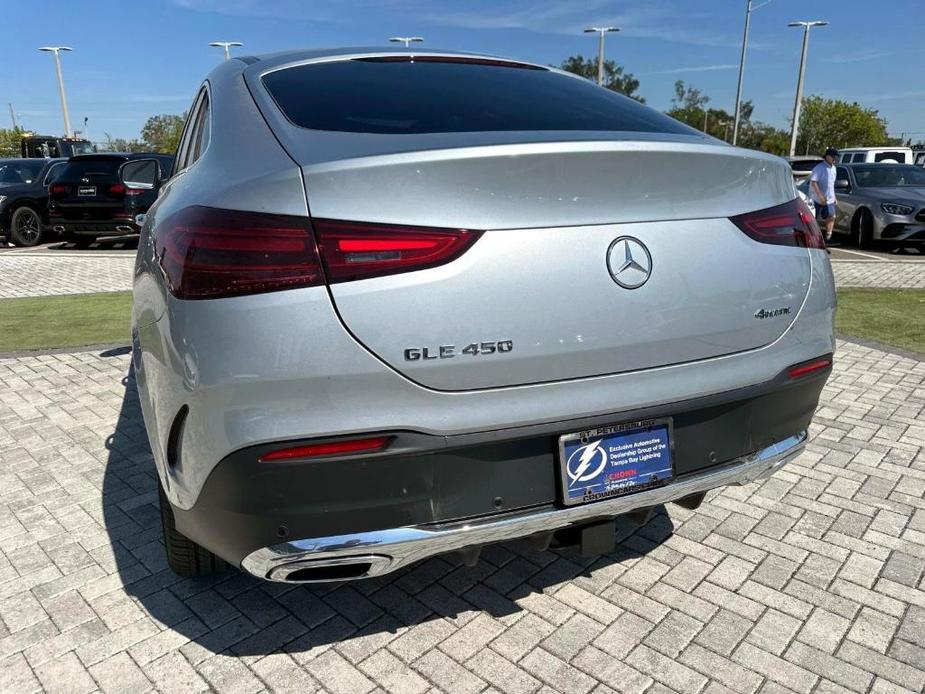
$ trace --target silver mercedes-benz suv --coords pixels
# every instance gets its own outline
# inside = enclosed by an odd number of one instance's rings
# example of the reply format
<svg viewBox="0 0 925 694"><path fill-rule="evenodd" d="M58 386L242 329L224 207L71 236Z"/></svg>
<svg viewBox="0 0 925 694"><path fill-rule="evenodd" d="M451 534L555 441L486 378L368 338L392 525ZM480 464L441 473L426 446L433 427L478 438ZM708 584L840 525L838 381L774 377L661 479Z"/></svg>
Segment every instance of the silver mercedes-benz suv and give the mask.
<svg viewBox="0 0 925 694"><path fill-rule="evenodd" d="M135 274L133 324L134 364L144 418L161 485L161 504L168 560L177 572L193 576L230 564L269 580L300 582L353 579L383 574L430 555L451 553L473 563L484 544L527 537L539 548L571 544L593 554L613 548L615 517L640 518L667 501L695 508L709 489L759 480L798 454L832 362L835 285L818 226L796 196L789 167L778 157L727 146L630 99L551 68L501 58L431 50L343 49L229 59L209 74L191 108L171 179L159 181L145 161L128 163L121 173L126 187L161 189L143 224Z"/></svg>

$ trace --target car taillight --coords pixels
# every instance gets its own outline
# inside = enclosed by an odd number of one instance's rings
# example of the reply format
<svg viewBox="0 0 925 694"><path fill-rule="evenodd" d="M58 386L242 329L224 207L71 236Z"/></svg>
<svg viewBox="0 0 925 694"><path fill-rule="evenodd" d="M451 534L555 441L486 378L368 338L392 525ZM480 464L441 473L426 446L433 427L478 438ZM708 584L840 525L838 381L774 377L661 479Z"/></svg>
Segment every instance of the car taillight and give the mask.
<svg viewBox="0 0 925 694"><path fill-rule="evenodd" d="M181 210L159 224L155 243L160 265L172 293L180 299L207 299L229 297L320 285L324 285L324 276L308 218L192 206Z"/></svg>
<svg viewBox="0 0 925 694"><path fill-rule="evenodd" d="M345 440L305 445L281 449L265 454L259 458L259 462L277 462L301 459L340 455L346 455L364 452L378 452L385 449L392 439L389 435L373 438Z"/></svg>
<svg viewBox="0 0 925 694"><path fill-rule="evenodd" d="M450 262L466 251L481 235L480 231L351 222L323 219L313 221L320 253L323 260L328 281L332 283L362 279L433 267Z"/></svg>
<svg viewBox="0 0 925 694"><path fill-rule="evenodd" d="M67 191L67 186L63 184L52 184L49 189L50 196L57 196L65 194Z"/></svg>
<svg viewBox="0 0 925 694"><path fill-rule="evenodd" d="M119 183L109 185L108 192L113 195L123 195L126 193L126 189L125 184Z"/></svg>
<svg viewBox="0 0 925 694"><path fill-rule="evenodd" d="M824 238L813 216L800 199L795 199L787 203L762 210L731 217L731 221L748 236L756 241L767 244L821 249L825 247Z"/></svg>

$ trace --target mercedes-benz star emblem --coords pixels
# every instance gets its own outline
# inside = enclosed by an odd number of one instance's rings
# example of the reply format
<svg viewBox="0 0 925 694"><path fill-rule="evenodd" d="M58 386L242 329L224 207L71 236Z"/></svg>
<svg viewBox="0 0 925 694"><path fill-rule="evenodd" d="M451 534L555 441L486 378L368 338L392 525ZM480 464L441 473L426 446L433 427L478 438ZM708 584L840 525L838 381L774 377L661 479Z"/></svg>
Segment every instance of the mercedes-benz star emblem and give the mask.
<svg viewBox="0 0 925 694"><path fill-rule="evenodd" d="M652 261L651 256L646 246L636 238L628 236L616 238L610 245L607 255L607 263L609 271L614 281L623 288L630 289L635 289L645 284L651 275L652 269Z"/></svg>

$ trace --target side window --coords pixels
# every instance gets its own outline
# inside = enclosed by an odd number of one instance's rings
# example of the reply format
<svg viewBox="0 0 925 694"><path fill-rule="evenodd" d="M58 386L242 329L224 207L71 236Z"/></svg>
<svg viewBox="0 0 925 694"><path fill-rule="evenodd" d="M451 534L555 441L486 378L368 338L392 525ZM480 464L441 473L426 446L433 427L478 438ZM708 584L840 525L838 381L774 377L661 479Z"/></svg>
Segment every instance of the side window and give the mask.
<svg viewBox="0 0 925 694"><path fill-rule="evenodd" d="M925 166L925 153L918 153L915 161L916 165L921 166Z"/></svg>
<svg viewBox="0 0 925 694"><path fill-rule="evenodd" d="M43 181L43 186L47 187L60 175L66 162L58 162L49 168Z"/></svg>
<svg viewBox="0 0 925 694"><path fill-rule="evenodd" d="M865 152L858 152L860 153L855 153L852 162L857 163L861 163L865 162L866 154Z"/></svg>
<svg viewBox="0 0 925 694"><path fill-rule="evenodd" d="M207 99L207 92L203 87L195 99L188 115L178 149L174 168L174 172L184 170L197 159L199 153L195 147L201 124L200 115L204 103Z"/></svg>
<svg viewBox="0 0 925 694"><path fill-rule="evenodd" d="M207 148L209 143L211 132L211 120L210 107L208 93L204 91L202 100L197 116L197 120L193 132L193 138L190 150L190 155L188 159L187 166L197 161Z"/></svg>
<svg viewBox="0 0 925 694"><path fill-rule="evenodd" d="M852 158L852 154L850 153L842 153L839 158L840 163L846 163L850 162Z"/></svg>

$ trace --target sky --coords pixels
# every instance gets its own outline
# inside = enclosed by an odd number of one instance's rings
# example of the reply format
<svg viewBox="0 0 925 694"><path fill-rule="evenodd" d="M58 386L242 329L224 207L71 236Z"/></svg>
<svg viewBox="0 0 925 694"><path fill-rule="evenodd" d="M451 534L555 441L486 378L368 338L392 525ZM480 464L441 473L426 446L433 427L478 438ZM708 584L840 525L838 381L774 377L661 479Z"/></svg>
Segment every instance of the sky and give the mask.
<svg viewBox="0 0 925 694"><path fill-rule="evenodd" d="M235 54L259 54L288 48L385 45L392 35L423 35L427 46L490 53L545 64L557 64L570 55L597 56L597 37L581 33L584 26L621 26L622 32L607 36L607 54L640 79L639 93L656 109L669 109L675 80L681 79L712 97L709 106L733 111L746 0L327 0L150 0L135 2L102 0L26 1L1 0L6 29L0 47L0 127L11 126L7 103L12 102L21 126L47 135L64 133L52 55L36 50L43 45L67 45L74 49L61 58L73 129L82 130L85 117L90 139L101 142L106 136L135 138L149 115L185 112L201 82L222 57L221 50L207 46L211 40L238 40L246 45ZM805 93L854 101L879 110L893 135L915 133L914 139L925 139L925 51L913 28L925 25L925 0L775 0L753 11L743 97L755 102L754 118L789 129L803 30L786 27L789 21L823 19L830 25L812 30Z"/></svg>

